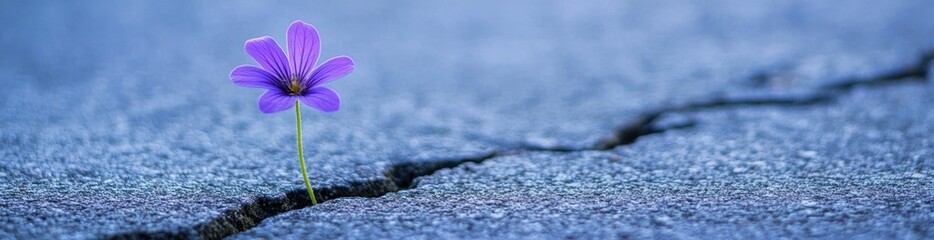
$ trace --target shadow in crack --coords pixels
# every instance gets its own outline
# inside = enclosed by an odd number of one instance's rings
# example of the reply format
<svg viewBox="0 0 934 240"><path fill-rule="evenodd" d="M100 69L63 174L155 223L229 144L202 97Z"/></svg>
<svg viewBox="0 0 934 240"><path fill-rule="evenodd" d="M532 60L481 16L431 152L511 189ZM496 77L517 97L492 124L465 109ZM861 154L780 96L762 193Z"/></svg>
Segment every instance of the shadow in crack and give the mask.
<svg viewBox="0 0 934 240"><path fill-rule="evenodd" d="M509 150L492 151L476 156L464 158L427 161L417 161L395 164L385 171L385 178L350 183L346 185L316 189L316 195L321 203L334 199L346 197L378 197L389 193L416 187L418 178L431 175L440 170L456 167L466 163L480 163L499 156L509 155L532 151L568 152L594 150L608 150L624 145L635 143L640 137L675 129L689 128L697 124L693 119L682 119L674 121L661 121L666 114L685 113L721 108L730 108L748 106L807 106L831 102L859 85L869 87L909 81L927 81L929 65L934 61L934 52L926 52L916 63L905 68L884 72L872 77L846 79L821 87L810 93L769 95L765 94L732 95L712 97L679 105L666 107L648 111L617 128L610 137L587 149L526 147ZM109 237L108 239L220 239L254 227L265 219L289 211L309 206L310 202L304 188L297 188L288 192L283 197L260 197L235 209L226 211L216 218L188 229L142 232L130 232Z"/></svg>

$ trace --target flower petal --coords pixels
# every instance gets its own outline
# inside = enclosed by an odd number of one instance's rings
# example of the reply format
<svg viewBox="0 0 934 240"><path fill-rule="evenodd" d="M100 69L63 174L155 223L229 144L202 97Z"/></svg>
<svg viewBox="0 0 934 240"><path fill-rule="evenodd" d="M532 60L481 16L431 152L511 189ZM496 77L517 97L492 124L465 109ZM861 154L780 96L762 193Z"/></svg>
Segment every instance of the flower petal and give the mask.
<svg viewBox="0 0 934 240"><path fill-rule="evenodd" d="M260 111L267 114L278 112L289 109L294 105L296 100L299 99L295 96L291 96L279 90L270 90L263 94L260 98L258 103Z"/></svg>
<svg viewBox="0 0 934 240"><path fill-rule="evenodd" d="M288 60L282 50L272 37L265 36L263 37L246 40L245 47L246 52L261 66L267 71L271 73L279 79L282 80L288 81L291 77Z"/></svg>
<svg viewBox="0 0 934 240"><path fill-rule="evenodd" d="M339 110L340 104L340 99L337 93L330 89L325 87L319 87L317 88L313 88L308 90L306 94L300 97L301 102L309 106L324 112L335 112Z"/></svg>
<svg viewBox="0 0 934 240"><path fill-rule="evenodd" d="M288 37L288 48L291 65L291 70L302 79L306 79L308 75L313 69L319 57L320 49L320 41L318 33L312 25L299 21L295 21L290 26L287 33Z"/></svg>
<svg viewBox="0 0 934 240"><path fill-rule="evenodd" d="M270 89L277 89L277 81L275 77L267 71L255 66L247 65L242 65L235 68L230 74L230 78L235 84L246 87Z"/></svg>
<svg viewBox="0 0 934 240"><path fill-rule="evenodd" d="M316 68L311 74L308 79L309 79L308 83L304 84L306 87L313 88L347 75L352 72L354 68L354 64L353 60L346 56L337 56L339 57L331 58Z"/></svg>

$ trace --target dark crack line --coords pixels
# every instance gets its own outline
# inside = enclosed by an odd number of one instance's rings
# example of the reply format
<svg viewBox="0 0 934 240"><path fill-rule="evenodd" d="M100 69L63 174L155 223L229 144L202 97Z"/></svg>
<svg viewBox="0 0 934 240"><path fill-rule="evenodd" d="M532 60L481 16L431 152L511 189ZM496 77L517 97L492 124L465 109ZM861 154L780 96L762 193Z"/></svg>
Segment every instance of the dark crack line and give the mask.
<svg viewBox="0 0 934 240"><path fill-rule="evenodd" d="M780 95L742 95L722 97L716 97L706 100L692 102L679 106L668 107L645 113L617 129L614 136L600 142L594 146L592 150L608 150L620 146L634 143L639 137L674 129L690 126L682 125L658 128L654 125L663 115L672 113L695 112L720 108L733 108L747 106L807 106L831 102L836 100L860 86L875 87L903 82L927 82L929 75L929 68L934 61L934 51L922 53L917 62L906 67L881 73L871 77L859 78L849 78L819 87L815 92ZM552 149L556 151L568 151L568 149Z"/></svg>
<svg viewBox="0 0 934 240"><path fill-rule="evenodd" d="M871 86L887 84L895 82L900 82L908 80L923 82L927 81L929 74L929 68L934 60L934 51L930 51L922 54L915 64L907 66L904 68L891 70L877 75L878 76L863 79L855 78L844 79L840 81L822 86L821 89L828 91L838 92L847 92L852 89L859 86Z"/></svg>
<svg viewBox="0 0 934 240"><path fill-rule="evenodd" d="M915 65L882 73L872 77L843 79L834 83L819 87L816 91L802 94L768 95L760 94L719 96L648 111L617 128L612 135L591 147L578 149L562 147L551 148L526 146L511 150L492 151L475 157L430 161L409 162L392 165L385 173L385 178L367 181L352 182L347 185L316 189L316 195L321 203L334 199L346 197L379 197L389 193L417 187L418 178L432 175L439 170L454 168L466 163L481 163L487 160L506 155L513 155L528 152L554 152L603 151L634 143L641 137L671 130L692 127L697 123L691 120L668 124L659 124L660 120L667 114L696 112L708 110L749 106L810 106L834 101L858 86L872 87L910 81L927 81L928 68L934 59L934 52L926 52ZM199 224L190 229L155 231L132 232L106 237L110 239L220 239L253 228L266 219L290 211L310 206L310 202L303 187L287 192L284 197L260 197L235 209L225 211L222 215L207 222Z"/></svg>
<svg viewBox="0 0 934 240"><path fill-rule="evenodd" d="M253 228L265 219L290 211L310 206L311 202L304 188L298 188L287 192L283 197L260 197L249 203L243 204L238 208L226 211L218 217L197 225L192 229L183 229L152 231L129 232L108 237L106 239L219 239ZM411 188L418 177L431 175L438 170L452 168L471 161L477 163L503 155L496 151L492 151L474 157L442 160L427 162L407 162L394 164L384 172L385 178L366 181L358 181L343 185L315 189L316 197L320 204L333 199L348 197L379 197L389 193Z"/></svg>
<svg viewBox="0 0 934 240"><path fill-rule="evenodd" d="M806 106L830 102L836 99L836 95L825 93L810 93L808 94L766 95L745 95L713 97L703 101L690 102L683 105L663 108L645 113L615 130L613 136L599 142L591 148L581 150L609 150L619 146L632 144L639 138L643 136L678 129L691 127L697 124L693 121L665 126L658 125L659 120L667 114L694 112L716 109L752 106ZM567 149L558 149L562 151Z"/></svg>

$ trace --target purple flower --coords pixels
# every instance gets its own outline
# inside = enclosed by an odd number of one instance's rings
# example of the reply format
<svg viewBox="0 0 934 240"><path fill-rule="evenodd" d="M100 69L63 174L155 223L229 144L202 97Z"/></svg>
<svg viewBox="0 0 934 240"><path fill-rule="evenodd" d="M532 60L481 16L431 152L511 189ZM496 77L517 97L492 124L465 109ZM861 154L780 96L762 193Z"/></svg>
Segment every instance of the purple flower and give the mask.
<svg viewBox="0 0 934 240"><path fill-rule="evenodd" d="M264 113L273 113L289 109L298 101L324 112L334 112L339 110L340 99L336 92L321 85L347 75L353 71L354 63L348 56L333 57L315 68L320 52L320 41L318 33L312 25L299 21L294 21L290 26L287 33L289 54L288 58L273 38L265 36L248 40L245 44L245 50L262 68L250 65L242 65L235 68L230 74L231 80L236 84L246 87L267 89L266 93L261 96L258 103L260 111Z"/></svg>

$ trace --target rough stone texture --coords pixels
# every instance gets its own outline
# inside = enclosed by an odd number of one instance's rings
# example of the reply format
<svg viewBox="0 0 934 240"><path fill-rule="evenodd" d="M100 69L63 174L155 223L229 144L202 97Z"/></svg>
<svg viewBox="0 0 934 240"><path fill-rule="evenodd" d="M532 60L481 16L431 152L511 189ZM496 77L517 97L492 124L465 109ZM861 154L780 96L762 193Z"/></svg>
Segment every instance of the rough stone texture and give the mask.
<svg viewBox="0 0 934 240"><path fill-rule="evenodd" d="M291 114L261 115L255 107L260 91L233 86L226 75L235 66L253 62L241 49L245 39L269 34L283 42L286 25L297 18L316 24L323 37L323 58L347 54L359 64L354 74L331 84L344 99L341 113L326 115L305 111L306 148L315 188L377 193L394 189L384 173L394 167L479 158L495 150L522 146L584 148L612 134L612 128L648 109L721 93L800 91L850 76L865 76L911 64L920 52L934 45L934 23L928 1L896 1L883 3L787 1L639 2L605 1L600 3L467 1L460 2L312 3L305 1L274 4L232 1L204 2L176 1L127 2L95 1L51 2L0 2L1 42L5 51L0 56L0 232L0 238L89 238L139 232L187 237L214 230L216 220L235 210L233 228L242 228L257 219L236 219L242 206L302 192L293 149L293 120ZM302 202L272 201L256 208L286 210Z"/></svg>
<svg viewBox="0 0 934 240"><path fill-rule="evenodd" d="M419 179L416 188L388 194L379 198L342 198L268 219L255 228L234 237L239 238L268 237L300 239L311 236L330 239L385 238L435 239L440 238L604 239L632 237L718 239L780 238L883 239L929 239L934 233L934 111L934 86L907 84L898 86L859 90L835 104L803 108L747 108L706 111L691 115L700 121L696 128L667 132L642 138L635 144L604 152L532 153L495 158L479 164L467 164Z"/></svg>

